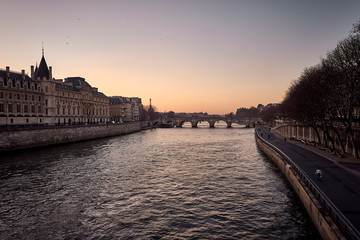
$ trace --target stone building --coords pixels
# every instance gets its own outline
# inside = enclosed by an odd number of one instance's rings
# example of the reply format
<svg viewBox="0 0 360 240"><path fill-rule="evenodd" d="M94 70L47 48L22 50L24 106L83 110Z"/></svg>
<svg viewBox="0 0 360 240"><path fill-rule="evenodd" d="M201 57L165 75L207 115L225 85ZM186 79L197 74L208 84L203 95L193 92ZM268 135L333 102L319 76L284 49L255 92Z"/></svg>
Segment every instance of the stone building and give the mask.
<svg viewBox="0 0 360 240"><path fill-rule="evenodd" d="M0 69L0 126L18 125L50 125L103 123L109 121L109 98L85 81L85 79L80 77L69 77L64 80L60 79L56 79L52 77L52 66L48 67L43 52L39 67L31 66L31 76L26 75L24 70L20 72L10 71L10 67L6 67L6 70Z"/></svg>
<svg viewBox="0 0 360 240"><path fill-rule="evenodd" d="M110 117L111 121L113 121L117 123L119 122L138 121L140 120L140 110L142 107L141 98L134 97L128 98L130 97L114 96L113 97L109 97L109 101L110 107L109 106L110 113Z"/></svg>

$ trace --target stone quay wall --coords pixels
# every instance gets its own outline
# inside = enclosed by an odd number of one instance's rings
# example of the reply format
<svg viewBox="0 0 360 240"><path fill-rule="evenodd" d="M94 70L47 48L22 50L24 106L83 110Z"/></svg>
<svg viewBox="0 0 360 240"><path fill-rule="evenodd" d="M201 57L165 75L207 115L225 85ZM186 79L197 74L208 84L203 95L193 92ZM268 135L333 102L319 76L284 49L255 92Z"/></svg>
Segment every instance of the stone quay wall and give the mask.
<svg viewBox="0 0 360 240"><path fill-rule="evenodd" d="M332 221L329 216L326 216L321 213L321 208L322 208L320 204L308 188L302 183L300 178L294 173L289 165L274 151L269 147L263 143L261 139L255 134L257 144L262 151L270 160L274 162L281 171L291 185L293 189L296 193L303 204L308 213L323 239L330 239L328 240L337 239L344 239L344 238L337 227Z"/></svg>
<svg viewBox="0 0 360 240"><path fill-rule="evenodd" d="M0 132L0 151L5 151L35 147L66 143L100 138L133 133L141 130L141 122L131 122L133 123L115 124L109 124L87 125L78 126L72 125L73 126L50 127L43 128L2 130Z"/></svg>

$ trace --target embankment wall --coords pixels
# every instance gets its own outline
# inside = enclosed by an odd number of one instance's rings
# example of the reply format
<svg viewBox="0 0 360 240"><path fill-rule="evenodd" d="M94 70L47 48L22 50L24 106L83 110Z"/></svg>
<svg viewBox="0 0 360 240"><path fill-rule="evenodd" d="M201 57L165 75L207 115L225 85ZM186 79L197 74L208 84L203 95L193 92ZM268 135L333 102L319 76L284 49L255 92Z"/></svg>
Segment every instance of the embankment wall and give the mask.
<svg viewBox="0 0 360 240"><path fill-rule="evenodd" d="M321 206L308 188L303 184L301 179L292 171L291 166L286 163L280 156L269 147L263 143L261 139L255 134L257 144L264 154L274 162L281 171L291 185L294 190L302 202L304 206L323 239L343 239L338 229L329 217L322 215L321 210Z"/></svg>
<svg viewBox="0 0 360 240"><path fill-rule="evenodd" d="M5 130L0 131L0 151L5 151L35 147L58 144L80 141L99 138L119 135L133 133L141 130L140 122L131 122L133 123L117 124L107 124L91 125L60 127L27 129Z"/></svg>

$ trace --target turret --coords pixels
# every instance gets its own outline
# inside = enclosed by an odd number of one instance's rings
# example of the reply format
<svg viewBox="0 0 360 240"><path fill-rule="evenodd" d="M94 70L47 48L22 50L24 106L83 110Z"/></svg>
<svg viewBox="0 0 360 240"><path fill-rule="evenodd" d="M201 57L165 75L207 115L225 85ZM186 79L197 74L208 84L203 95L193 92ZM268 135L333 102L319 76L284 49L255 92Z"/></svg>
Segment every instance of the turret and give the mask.
<svg viewBox="0 0 360 240"><path fill-rule="evenodd" d="M10 67L8 66L6 66L6 70L7 78L11 77L10 76Z"/></svg>
<svg viewBox="0 0 360 240"><path fill-rule="evenodd" d="M31 65L31 79L35 80L34 79L34 67L35 66Z"/></svg>
<svg viewBox="0 0 360 240"><path fill-rule="evenodd" d="M49 80L53 79L52 78L52 66L49 66Z"/></svg>

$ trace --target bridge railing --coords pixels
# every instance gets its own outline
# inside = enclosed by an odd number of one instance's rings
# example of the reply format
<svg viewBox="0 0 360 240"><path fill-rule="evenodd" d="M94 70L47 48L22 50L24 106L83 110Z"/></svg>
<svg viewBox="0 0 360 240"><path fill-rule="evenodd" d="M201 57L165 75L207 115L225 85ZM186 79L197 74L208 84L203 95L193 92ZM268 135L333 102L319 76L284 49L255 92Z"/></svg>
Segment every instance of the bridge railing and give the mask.
<svg viewBox="0 0 360 240"><path fill-rule="evenodd" d="M259 134L256 127L255 132L258 138L262 140L262 142L273 150L279 155L280 155L285 162L290 165L293 171L298 175L313 194L321 205L323 207L319 210L325 212L329 216L330 216L333 221L337 226L344 236L348 239L357 240L355 239L360 239L360 233L335 205L304 171L284 153L279 149L275 146L267 141L261 136Z"/></svg>

